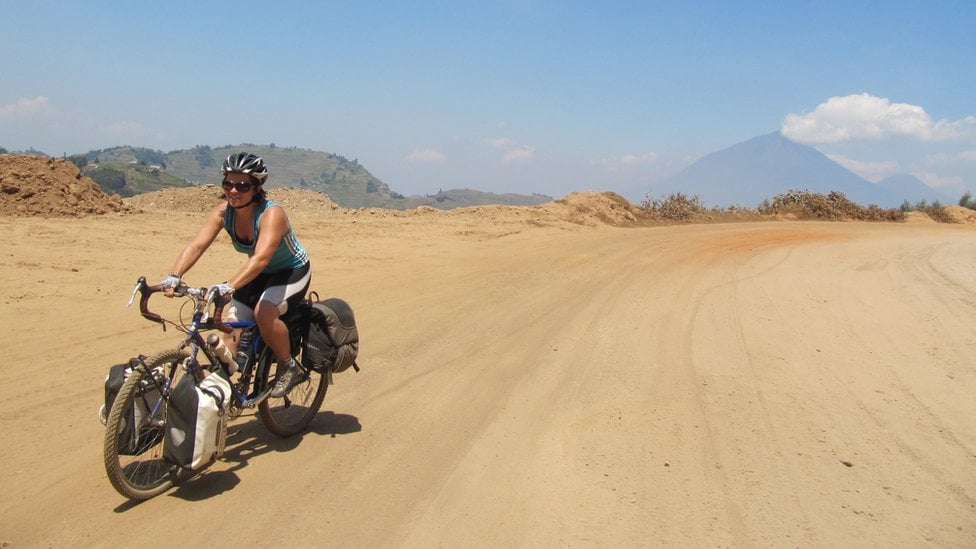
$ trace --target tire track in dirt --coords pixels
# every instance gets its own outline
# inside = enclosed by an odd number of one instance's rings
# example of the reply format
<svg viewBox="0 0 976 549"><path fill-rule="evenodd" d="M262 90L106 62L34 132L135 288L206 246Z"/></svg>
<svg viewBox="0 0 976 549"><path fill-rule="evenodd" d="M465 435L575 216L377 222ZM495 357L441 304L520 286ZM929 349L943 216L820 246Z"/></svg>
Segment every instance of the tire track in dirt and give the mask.
<svg viewBox="0 0 976 549"><path fill-rule="evenodd" d="M858 538L905 546L929 542L962 547L975 542L970 500L975 476L967 419L976 411L969 397L976 373L963 359L973 341L947 337L976 320L976 313L943 280L918 277L907 268L928 244L959 246L961 261L972 259L971 234L945 228L855 224L784 223L616 229L552 226L463 234L461 216L433 216L392 235L393 221L371 225L365 216L330 217L308 228L310 254L323 259L312 286L323 295L339 295L354 305L363 336L362 373L339 375L309 433L284 441L272 437L250 416L235 421L228 456L180 488L141 505L124 504L109 488L100 464L101 427L94 418L107 365L137 349L155 351L176 340L120 305L128 296L102 296L84 304L90 311L63 310L57 300L31 303L36 319L58 317L73 327L33 321L23 340L57 338L56 344L36 349L17 343L2 368L7 381L31 379L38 387L23 394L11 383L0 384L5 498L0 505L0 536L16 545L93 546L141 543L186 517L257 513L262 519L234 521L235 537L259 540L274 523L282 545L327 541L341 546L758 545L840 545ZM148 227L110 223L121 234L92 261L136 265L147 273L164 272L172 257L146 239L185 240L186 220L162 215ZM131 289L129 268L97 275L59 270L64 295L82 295L96 284ZM237 256L220 250L194 269L194 281L217 280ZM930 259L965 289L970 283L965 270L947 270L939 253ZM49 392L73 383L91 388L60 400ZM98 335L126 330L125 348ZM45 442L31 456L12 451L33 444L41 433ZM73 254L48 233L49 253ZM203 543L205 531L181 532L188 543ZM78 219L65 224L70 231L99 224ZM64 365L63 369L27 369L19 364ZM43 491L31 479L44 470ZM81 349L71 361L62 356L72 347ZM929 412L901 394L907 389ZM932 427L945 429L951 438L939 438Z"/></svg>

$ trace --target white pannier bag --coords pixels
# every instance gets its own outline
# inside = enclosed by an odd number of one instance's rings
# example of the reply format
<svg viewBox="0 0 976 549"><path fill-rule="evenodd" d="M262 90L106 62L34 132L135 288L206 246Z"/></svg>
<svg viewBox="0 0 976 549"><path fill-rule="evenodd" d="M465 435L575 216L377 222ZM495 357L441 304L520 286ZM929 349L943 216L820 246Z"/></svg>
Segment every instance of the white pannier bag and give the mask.
<svg viewBox="0 0 976 549"><path fill-rule="evenodd" d="M228 380L220 372L213 372L206 377L198 384L194 383L193 376L187 375L181 379L171 393L167 404L166 419L166 434L164 440L164 460L184 468L194 470L210 463L222 453L222 438L226 424L226 410L231 397L231 388Z"/></svg>

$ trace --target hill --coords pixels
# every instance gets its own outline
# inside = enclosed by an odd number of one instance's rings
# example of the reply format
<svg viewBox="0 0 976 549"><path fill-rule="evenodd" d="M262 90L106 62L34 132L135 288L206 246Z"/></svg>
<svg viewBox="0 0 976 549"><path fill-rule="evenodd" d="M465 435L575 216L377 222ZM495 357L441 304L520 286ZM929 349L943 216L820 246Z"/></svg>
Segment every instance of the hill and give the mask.
<svg viewBox="0 0 976 549"><path fill-rule="evenodd" d="M897 207L905 200L884 188L860 177L813 148L790 141L778 132L759 136L705 156L674 176L651 187L651 194L657 196L677 192L692 196L697 195L708 205L723 207L733 205L753 207L791 188L824 194L834 191L841 192L854 202L865 205L874 204L884 207Z"/></svg>
<svg viewBox="0 0 976 549"><path fill-rule="evenodd" d="M167 188L192 186L185 180L165 172L157 165L149 165L139 162L105 162L85 165L81 167L82 174L97 182L104 192L111 194L117 194L123 197L130 197L138 194L155 191Z"/></svg>
<svg viewBox="0 0 976 549"><path fill-rule="evenodd" d="M261 156L268 164L271 172L266 184L268 188L292 187L322 192L342 207L374 207L406 210L424 205L442 209L491 204L520 205L534 205L552 201L551 197L539 195L498 194L462 189L440 191L434 196L405 196L392 190L387 184L372 174L355 159L351 160L336 154L293 147L247 144L216 147L202 146L165 153L144 148L120 147L90 152L83 157L86 162L112 166L116 171L121 166L145 166L155 169L155 173L185 182L151 188L128 186L117 186L118 177L106 180L102 179L99 172L86 172L109 192L115 192L127 196L170 186L219 183L219 166L229 154L245 150Z"/></svg>

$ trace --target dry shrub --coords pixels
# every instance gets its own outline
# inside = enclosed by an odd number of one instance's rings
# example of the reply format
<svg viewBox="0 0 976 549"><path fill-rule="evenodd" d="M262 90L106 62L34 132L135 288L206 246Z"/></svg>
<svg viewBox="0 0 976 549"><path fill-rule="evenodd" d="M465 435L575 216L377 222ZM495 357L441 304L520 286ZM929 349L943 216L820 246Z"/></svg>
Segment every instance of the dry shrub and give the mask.
<svg viewBox="0 0 976 549"><path fill-rule="evenodd" d="M891 221L895 222L906 221L906 214L897 209L890 208L886 209L880 207L872 204L862 210L863 217L860 219L868 221Z"/></svg>
<svg viewBox="0 0 976 549"><path fill-rule="evenodd" d="M674 193L663 199L657 199L647 196L638 206L655 219L670 221L690 222L707 220L709 217L706 209L698 196L689 197L681 193Z"/></svg>
<svg viewBox="0 0 976 549"><path fill-rule="evenodd" d="M936 203L921 210L933 220L940 223L956 223L955 219L950 214L946 208L937 203Z"/></svg>
<svg viewBox="0 0 976 549"><path fill-rule="evenodd" d="M771 202L767 199L759 207L760 213L771 215L791 215L801 219L839 220L888 221L904 221L905 213L897 209L883 209L875 205L871 205L865 208L849 200L843 193L833 191L826 195L792 189L785 193L775 196Z"/></svg>

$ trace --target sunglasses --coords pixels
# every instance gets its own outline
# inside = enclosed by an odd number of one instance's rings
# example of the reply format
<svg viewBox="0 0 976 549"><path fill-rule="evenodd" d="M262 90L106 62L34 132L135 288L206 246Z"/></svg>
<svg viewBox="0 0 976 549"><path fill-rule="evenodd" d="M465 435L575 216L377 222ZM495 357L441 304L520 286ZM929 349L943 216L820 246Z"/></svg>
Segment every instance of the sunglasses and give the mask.
<svg viewBox="0 0 976 549"><path fill-rule="evenodd" d="M238 182L236 183L225 180L222 183L222 187L225 192L228 192L232 189L236 189L240 193L251 191L255 186L250 182Z"/></svg>

